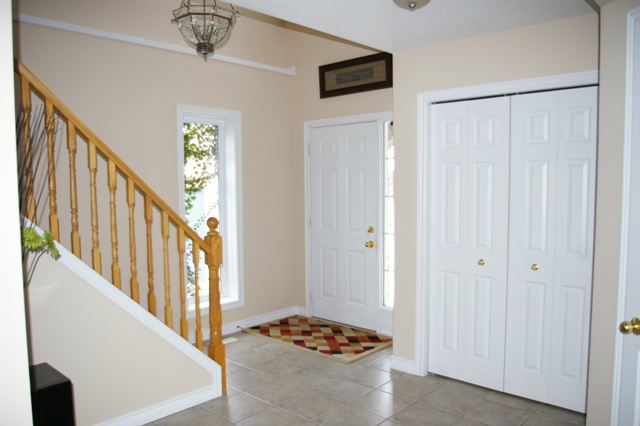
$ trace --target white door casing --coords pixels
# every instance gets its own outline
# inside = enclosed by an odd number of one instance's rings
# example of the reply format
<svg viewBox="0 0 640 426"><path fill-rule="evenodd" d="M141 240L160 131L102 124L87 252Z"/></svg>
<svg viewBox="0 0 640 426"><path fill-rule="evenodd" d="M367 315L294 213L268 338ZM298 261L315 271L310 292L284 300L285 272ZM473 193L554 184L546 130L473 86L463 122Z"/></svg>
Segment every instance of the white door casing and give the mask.
<svg viewBox="0 0 640 426"><path fill-rule="evenodd" d="M433 108L432 183L432 273L430 323L430 371L501 391L503 386L506 282L509 157L509 97L440 104Z"/></svg>
<svg viewBox="0 0 640 426"><path fill-rule="evenodd" d="M640 59L640 30L637 25L640 20L640 7L629 12L627 23L627 97L626 101L624 153L622 222L621 231L621 256L619 279L618 309L617 316L619 323L640 317L640 264L638 260L640 256L640 132ZM615 361L611 426L636 425L640 424L640 336L633 334L623 335L612 329L616 334L616 357Z"/></svg>
<svg viewBox="0 0 640 426"><path fill-rule="evenodd" d="M310 253L311 309L313 316L373 330L377 329L376 313L380 303L382 225L381 218L381 157L382 153L380 127L374 120L368 122L311 128L309 132L309 155ZM370 241L373 247L365 246Z"/></svg>
<svg viewBox="0 0 640 426"><path fill-rule="evenodd" d="M505 370L505 391L584 413L587 381L587 363L591 297L595 196L595 165L597 138L597 87L584 88L517 96L512 98L512 121L509 268Z"/></svg>

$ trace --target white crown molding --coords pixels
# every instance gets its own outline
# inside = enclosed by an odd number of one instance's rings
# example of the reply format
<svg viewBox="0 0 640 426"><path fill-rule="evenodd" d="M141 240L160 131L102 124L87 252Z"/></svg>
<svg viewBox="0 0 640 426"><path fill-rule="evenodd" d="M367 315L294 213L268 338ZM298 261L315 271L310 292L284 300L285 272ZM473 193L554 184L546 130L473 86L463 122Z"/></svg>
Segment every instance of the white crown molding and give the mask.
<svg viewBox="0 0 640 426"><path fill-rule="evenodd" d="M29 15L16 13L12 16L15 21L44 26L59 29L115 40L181 53L192 55L197 55L194 49L185 46L181 46L127 35L63 22ZM282 68L228 56L217 54L211 56L209 59L226 62L292 76L296 75L295 67Z"/></svg>

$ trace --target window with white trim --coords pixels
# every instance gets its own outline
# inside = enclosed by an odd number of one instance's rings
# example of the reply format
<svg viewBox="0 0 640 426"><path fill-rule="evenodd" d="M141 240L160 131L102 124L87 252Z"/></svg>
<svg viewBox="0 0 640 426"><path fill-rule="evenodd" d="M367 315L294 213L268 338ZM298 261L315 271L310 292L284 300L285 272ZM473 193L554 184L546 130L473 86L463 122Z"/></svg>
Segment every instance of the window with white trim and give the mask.
<svg viewBox="0 0 640 426"><path fill-rule="evenodd" d="M236 111L178 105L178 148L182 185L181 201L182 215L189 224L203 238L208 231L206 220L213 215L220 220L219 231L223 239L223 264L221 268L221 304L223 310L239 307L244 305L242 253L241 164L241 140L240 135L241 113ZM208 280L207 269L202 260L199 274L201 309L208 310ZM191 315L195 309L193 279L187 279L188 309ZM193 182L204 183L197 193L187 193L186 185L193 189ZM187 277L192 276L192 271L187 270Z"/></svg>

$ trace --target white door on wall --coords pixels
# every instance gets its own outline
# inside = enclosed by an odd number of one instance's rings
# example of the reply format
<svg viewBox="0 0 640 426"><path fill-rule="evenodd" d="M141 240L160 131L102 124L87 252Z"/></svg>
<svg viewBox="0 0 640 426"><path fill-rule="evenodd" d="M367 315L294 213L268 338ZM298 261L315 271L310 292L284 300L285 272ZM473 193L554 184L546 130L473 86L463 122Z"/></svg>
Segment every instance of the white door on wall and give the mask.
<svg viewBox="0 0 640 426"><path fill-rule="evenodd" d="M381 130L377 121L310 129L310 197L311 229L310 233L311 295L311 308L313 316L372 330L376 330L376 313L379 303L381 269L380 264L380 251L383 235L381 225Z"/></svg>
<svg viewBox="0 0 640 426"><path fill-rule="evenodd" d="M597 136L597 87L584 88L516 96L512 97L511 175L507 317L505 380L504 391L581 412L585 411L591 295L594 224L595 175Z"/></svg>
<svg viewBox="0 0 640 426"><path fill-rule="evenodd" d="M509 149L509 97L433 105L432 186L432 261L431 265L429 371L490 388L501 390L503 386L507 247L508 233Z"/></svg>
<svg viewBox="0 0 640 426"><path fill-rule="evenodd" d="M625 139L623 201L623 225L621 231L621 262L618 319L621 323L616 346L616 363L614 383L614 404L611 426L640 425L640 261L640 187L640 29L638 25L640 18L640 7L631 12L628 49L630 64L628 79L630 98L628 104L627 124L628 134Z"/></svg>

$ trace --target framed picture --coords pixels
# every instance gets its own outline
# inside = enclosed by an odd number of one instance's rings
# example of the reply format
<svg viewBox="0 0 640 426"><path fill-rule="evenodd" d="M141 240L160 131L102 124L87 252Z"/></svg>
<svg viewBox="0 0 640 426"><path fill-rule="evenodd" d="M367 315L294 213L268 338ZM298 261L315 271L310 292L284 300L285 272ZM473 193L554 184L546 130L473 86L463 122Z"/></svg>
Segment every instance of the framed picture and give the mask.
<svg viewBox="0 0 640 426"><path fill-rule="evenodd" d="M388 53L380 53L372 55L325 65L319 67L320 94L320 99L392 87L393 82L392 73L392 55Z"/></svg>

